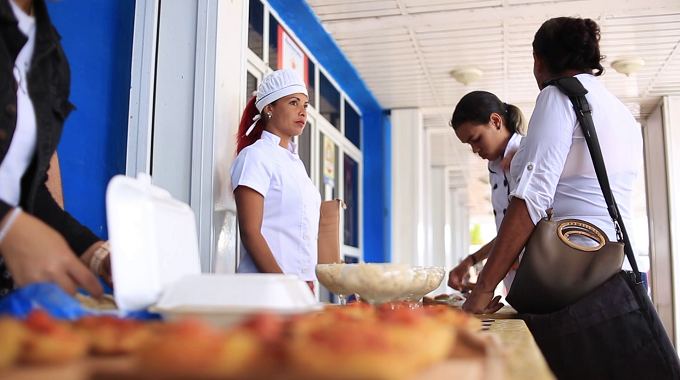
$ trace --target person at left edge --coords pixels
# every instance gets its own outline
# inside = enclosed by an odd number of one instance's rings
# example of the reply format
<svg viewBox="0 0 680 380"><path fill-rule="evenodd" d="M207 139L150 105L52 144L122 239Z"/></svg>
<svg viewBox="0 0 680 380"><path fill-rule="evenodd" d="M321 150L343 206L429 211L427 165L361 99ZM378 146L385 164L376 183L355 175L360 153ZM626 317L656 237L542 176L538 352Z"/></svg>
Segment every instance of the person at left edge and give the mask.
<svg viewBox="0 0 680 380"><path fill-rule="evenodd" d="M307 119L308 93L305 83L294 70L285 69L276 71L265 77L258 88L257 93L248 103L242 117L237 138L237 156L230 169L232 185L236 201L242 249L242 256L237 273L278 273L293 274L312 285L315 278L315 266L318 260L317 245L321 198L318 190L308 176L303 163L298 156L297 147L292 138L303 133Z"/></svg>
<svg viewBox="0 0 680 380"><path fill-rule="evenodd" d="M0 105L4 112L0 112L0 299L17 287L44 281L53 282L69 293L75 293L78 287L82 287L95 297L101 296L102 288L87 266L102 277L100 270L108 252L108 245L59 207L46 187L47 169L58 144L65 119L74 108L68 99L70 88L70 69L56 31L51 23L44 0L0 0Z"/></svg>

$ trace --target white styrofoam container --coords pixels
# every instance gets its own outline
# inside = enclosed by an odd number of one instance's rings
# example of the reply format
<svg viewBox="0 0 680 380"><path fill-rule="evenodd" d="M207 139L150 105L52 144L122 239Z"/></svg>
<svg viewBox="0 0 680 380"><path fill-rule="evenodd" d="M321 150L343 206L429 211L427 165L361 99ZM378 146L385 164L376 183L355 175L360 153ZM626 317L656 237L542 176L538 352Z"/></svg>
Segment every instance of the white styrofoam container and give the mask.
<svg viewBox="0 0 680 380"><path fill-rule="evenodd" d="M294 275L276 274L240 274L236 275L195 275L185 277L170 285L157 304L149 310L162 314L169 320L198 314L217 324L223 325L235 322L255 313L273 313L286 315L307 313L313 311L321 310L323 306L317 302L307 284Z"/></svg>
<svg viewBox="0 0 680 380"><path fill-rule="evenodd" d="M170 317L187 314L201 314L223 322L257 312L273 312L283 314L295 314L313 311L321 308L305 283L295 276L278 274L227 275L201 274L194 213L188 205L175 199L165 190L152 185L148 175L140 173L136 179L120 175L113 178L108 185L106 197L107 216L115 301L121 310L137 310L151 308Z"/></svg>

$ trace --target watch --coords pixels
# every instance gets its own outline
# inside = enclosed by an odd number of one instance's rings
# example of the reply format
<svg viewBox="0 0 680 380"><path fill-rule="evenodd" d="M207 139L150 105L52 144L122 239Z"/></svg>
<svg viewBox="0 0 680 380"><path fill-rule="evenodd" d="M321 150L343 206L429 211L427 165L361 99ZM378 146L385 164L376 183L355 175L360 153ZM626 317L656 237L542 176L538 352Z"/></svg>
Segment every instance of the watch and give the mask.
<svg viewBox="0 0 680 380"><path fill-rule="evenodd" d="M97 248L92 257L90 261L90 266L89 264L91 270L96 276L101 278L102 272L101 274L102 265L105 259L109 256L110 252L109 242L107 240Z"/></svg>

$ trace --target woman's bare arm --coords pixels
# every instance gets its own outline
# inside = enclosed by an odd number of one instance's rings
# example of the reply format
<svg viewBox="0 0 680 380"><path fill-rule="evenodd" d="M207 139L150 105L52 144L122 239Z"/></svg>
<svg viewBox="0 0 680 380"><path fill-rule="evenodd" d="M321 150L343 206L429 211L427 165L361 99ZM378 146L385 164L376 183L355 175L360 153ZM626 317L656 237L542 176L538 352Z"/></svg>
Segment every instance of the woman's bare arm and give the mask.
<svg viewBox="0 0 680 380"><path fill-rule="evenodd" d="M500 297L493 298L494 289L509 271L529 239L535 227L524 200L513 197L508 208L489 255L488 259L470 296L463 306L463 310L473 313L494 313L503 305L498 303Z"/></svg>
<svg viewBox="0 0 680 380"><path fill-rule="evenodd" d="M253 261L258 270L263 273L283 273L261 232L263 218L264 198L260 193L248 187L242 186L238 186L234 192L237 207L240 232L240 236L243 244Z"/></svg>

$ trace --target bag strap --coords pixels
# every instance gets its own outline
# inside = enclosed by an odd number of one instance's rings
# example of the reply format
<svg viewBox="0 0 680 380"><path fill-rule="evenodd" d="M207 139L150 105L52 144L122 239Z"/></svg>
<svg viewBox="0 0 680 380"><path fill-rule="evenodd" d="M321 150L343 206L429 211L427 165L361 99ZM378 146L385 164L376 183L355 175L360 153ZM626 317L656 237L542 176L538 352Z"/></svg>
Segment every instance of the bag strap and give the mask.
<svg viewBox="0 0 680 380"><path fill-rule="evenodd" d="M624 251L633 270L638 284L642 282L641 277L628 235L608 180L605 164L603 159L599 142L592 118L592 110L585 96L588 92L577 78L573 77L562 77L543 82L544 87L554 85L560 89L571 101L584 134L590 153L599 183L603 193L607 206L608 211L615 225L618 241L624 243Z"/></svg>

